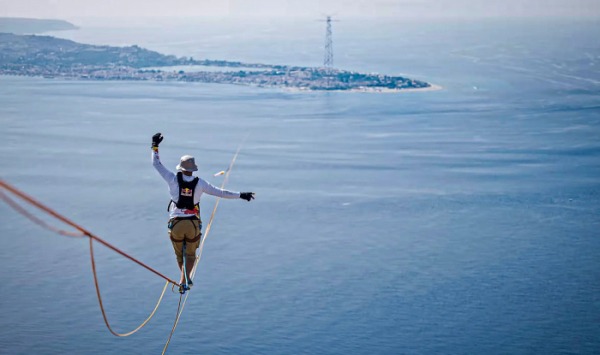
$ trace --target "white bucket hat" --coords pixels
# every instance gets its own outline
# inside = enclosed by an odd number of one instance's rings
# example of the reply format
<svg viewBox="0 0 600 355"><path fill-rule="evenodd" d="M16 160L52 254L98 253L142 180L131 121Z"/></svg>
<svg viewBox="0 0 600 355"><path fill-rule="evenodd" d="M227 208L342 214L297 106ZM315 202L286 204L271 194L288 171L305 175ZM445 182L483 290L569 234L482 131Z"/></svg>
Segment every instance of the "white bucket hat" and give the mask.
<svg viewBox="0 0 600 355"><path fill-rule="evenodd" d="M185 155L181 157L179 165L175 168L179 171L193 172L198 170L197 166L195 163L195 159L193 156L189 155Z"/></svg>

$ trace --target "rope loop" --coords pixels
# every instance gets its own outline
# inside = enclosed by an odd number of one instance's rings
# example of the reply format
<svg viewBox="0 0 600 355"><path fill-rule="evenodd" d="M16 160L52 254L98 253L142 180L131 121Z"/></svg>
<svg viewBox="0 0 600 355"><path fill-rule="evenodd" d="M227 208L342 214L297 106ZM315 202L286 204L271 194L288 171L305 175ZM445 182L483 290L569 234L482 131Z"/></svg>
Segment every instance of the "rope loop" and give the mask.
<svg viewBox="0 0 600 355"><path fill-rule="evenodd" d="M4 181L0 179L0 187L11 193L31 205L39 209L58 220L76 229L78 232L72 232L57 228L45 222L39 218L33 215L2 191L0 189L0 198L12 208L19 213L41 227L61 235L80 238L88 236L90 245L90 257L97 297L104 321L109 331L114 335L120 337L126 337L135 333L145 326L155 314L162 300L169 283L176 284L175 282L155 270L101 239L53 210L30 197ZM116 252L124 256L156 274L166 280L165 285L153 311L150 314L140 325L130 332L124 333L119 333L113 330L109 323L102 300L97 276L93 245L93 240L95 240Z"/></svg>
<svg viewBox="0 0 600 355"><path fill-rule="evenodd" d="M37 201L0 178L0 187L15 196L60 221L74 228L78 232L72 232L57 228L45 222L39 218L33 215L2 191L0 189L0 198L8 205L16 211L36 224L51 231L64 236L80 238L85 237L89 237L89 242L90 258L96 292L103 319L110 333L118 337L126 337L135 333L145 326L155 314L160 305L169 284L172 284L172 292L175 286L180 286L174 280L170 279L154 269L117 248L75 223L48 207ZM152 272L166 281L155 307L147 318L137 327L130 332L122 333L116 332L111 326L108 320L102 299L96 270L96 266L93 245L94 240L108 248L131 260L141 266ZM189 280L193 280L202 254L205 241L209 233L221 198L217 198L207 226L199 247L199 254L196 256L193 268ZM189 294L188 292L184 297L180 294L179 302L175 320L171 332L161 354L165 354L178 324ZM242 147L243 141L238 148L230 163L222 184L220 189L223 189L228 180L230 173ZM183 265L184 270L187 266Z"/></svg>

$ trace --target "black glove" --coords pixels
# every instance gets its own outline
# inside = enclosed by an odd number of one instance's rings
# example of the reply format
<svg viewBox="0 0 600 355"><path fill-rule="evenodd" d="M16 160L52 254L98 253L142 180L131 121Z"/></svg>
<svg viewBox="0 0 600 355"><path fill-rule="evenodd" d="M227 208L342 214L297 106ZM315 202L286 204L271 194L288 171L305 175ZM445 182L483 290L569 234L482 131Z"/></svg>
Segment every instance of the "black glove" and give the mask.
<svg viewBox="0 0 600 355"><path fill-rule="evenodd" d="M161 141L162 143L163 138L164 138L161 133L157 133L152 136L152 144L151 146L152 148L160 146L159 145Z"/></svg>
<svg viewBox="0 0 600 355"><path fill-rule="evenodd" d="M240 198L245 200L250 201L253 199L254 199L254 193L252 192L243 192L241 193L240 194Z"/></svg>

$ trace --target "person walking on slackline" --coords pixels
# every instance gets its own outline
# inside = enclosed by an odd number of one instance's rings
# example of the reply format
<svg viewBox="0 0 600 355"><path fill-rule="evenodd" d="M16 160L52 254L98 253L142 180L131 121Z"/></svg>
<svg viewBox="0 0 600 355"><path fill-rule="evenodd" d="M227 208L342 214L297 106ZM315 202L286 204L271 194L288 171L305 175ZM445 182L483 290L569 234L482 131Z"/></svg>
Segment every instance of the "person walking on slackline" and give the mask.
<svg viewBox="0 0 600 355"><path fill-rule="evenodd" d="M230 199L240 198L249 201L254 199L254 192L236 192L218 188L201 178L193 176L193 172L198 170L194 157L189 155L182 156L176 168L178 172L175 174L163 166L159 158L158 147L164 138L160 132L152 136L152 164L168 185L171 198L168 208L170 218L168 224L169 235L171 239L181 273L179 292L183 294L193 286L190 274L195 262L196 251L200 245L201 231L202 226L200 218L200 211L199 204L202 193L206 193L215 196ZM184 273L183 256L185 248L186 262Z"/></svg>

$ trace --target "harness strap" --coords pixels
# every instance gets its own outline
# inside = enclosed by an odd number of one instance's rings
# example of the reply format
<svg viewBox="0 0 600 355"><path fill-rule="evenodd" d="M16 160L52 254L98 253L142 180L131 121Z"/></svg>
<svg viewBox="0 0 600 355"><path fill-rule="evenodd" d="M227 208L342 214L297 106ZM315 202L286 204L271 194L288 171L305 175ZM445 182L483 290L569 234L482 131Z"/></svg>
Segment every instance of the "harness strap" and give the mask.
<svg viewBox="0 0 600 355"><path fill-rule="evenodd" d="M192 243L197 242L201 237L201 221L194 216L189 216L191 217L180 217L174 218L169 221L168 228L172 230L173 227L178 223L182 221L187 220L191 221L193 225L196 232L196 236L195 237L191 239L185 238L182 240L175 240L171 234L169 235L171 240L175 243L187 242ZM198 226L192 221L198 220Z"/></svg>

